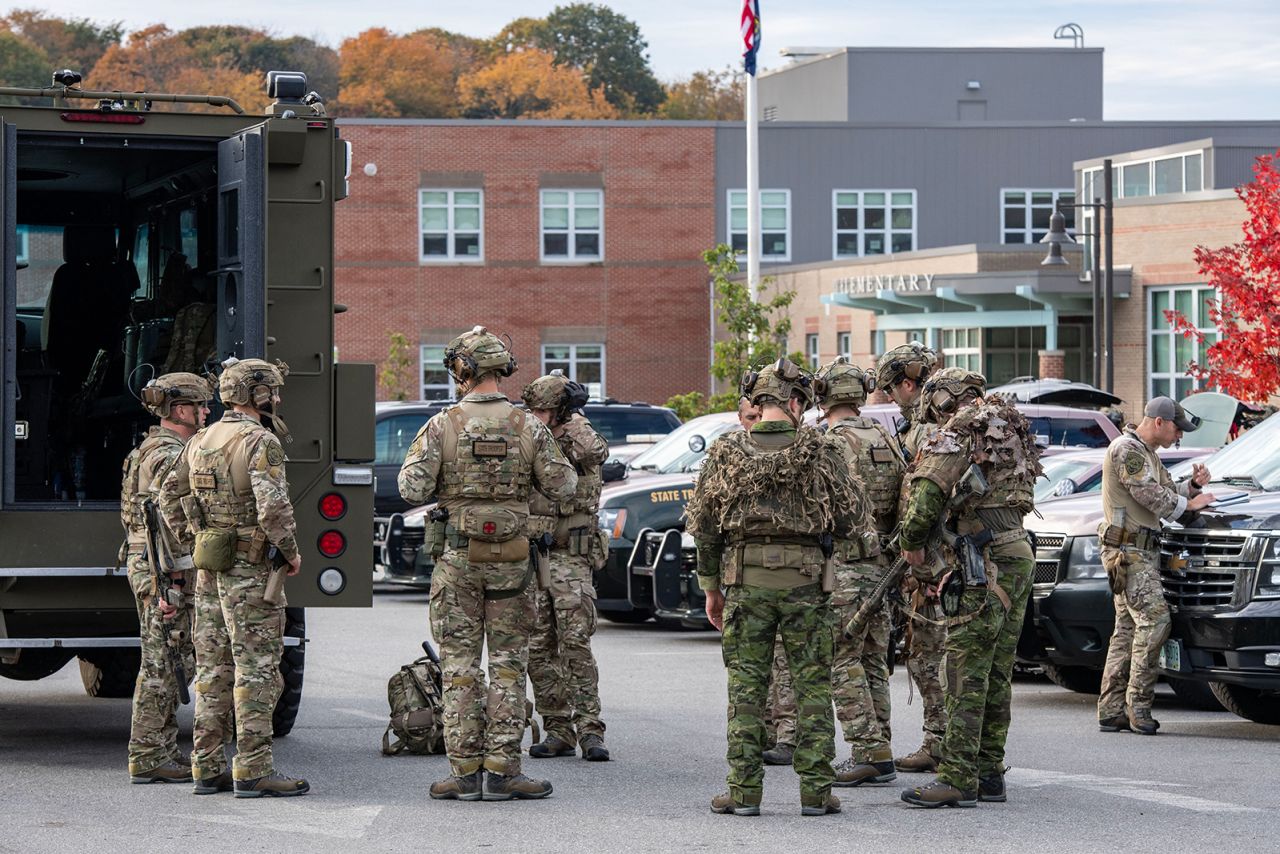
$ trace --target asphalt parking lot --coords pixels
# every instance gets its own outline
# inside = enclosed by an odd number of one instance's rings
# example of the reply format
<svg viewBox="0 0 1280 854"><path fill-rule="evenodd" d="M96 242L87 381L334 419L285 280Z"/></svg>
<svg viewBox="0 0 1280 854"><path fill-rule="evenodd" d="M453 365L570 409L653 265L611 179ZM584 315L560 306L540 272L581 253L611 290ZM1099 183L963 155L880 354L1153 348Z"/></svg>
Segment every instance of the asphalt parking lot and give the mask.
<svg viewBox="0 0 1280 854"><path fill-rule="evenodd" d="M387 712L386 680L398 666L415 658L427 626L425 594L382 590L371 609L308 612L308 664L302 711L292 735L277 741L277 767L312 781L312 795L268 802L192 796L188 786L130 786L124 766L130 703L85 697L75 664L39 683L0 682L0 852L150 851L380 851L627 852L768 850L983 851L1276 851L1275 814L1280 802L1274 767L1280 729L1184 707L1162 686L1155 711L1163 726L1157 738L1096 732L1092 698L1068 692L1032 675L1017 680L1008 758L1009 803L932 812L907 808L898 798L900 788L929 777L903 774L893 785L839 791L846 807L841 815L808 819L799 815L797 778L789 768L769 768L761 818L713 816L707 802L723 789L725 681L716 634L602 623L596 644L608 741L616 761L601 765L574 759L526 760L526 772L552 779L556 793L545 802L432 803L426 785L448 772L444 757L381 757L379 746ZM909 703L905 670L893 676L895 752L909 752L919 743L920 700ZM190 706L182 711L183 746L189 748Z"/></svg>

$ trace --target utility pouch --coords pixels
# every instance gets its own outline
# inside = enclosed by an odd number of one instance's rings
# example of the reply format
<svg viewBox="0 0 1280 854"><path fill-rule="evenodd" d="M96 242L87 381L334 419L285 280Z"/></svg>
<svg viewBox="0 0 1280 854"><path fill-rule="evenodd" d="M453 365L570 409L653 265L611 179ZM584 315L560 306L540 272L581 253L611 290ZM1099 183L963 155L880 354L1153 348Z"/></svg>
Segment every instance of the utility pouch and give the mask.
<svg viewBox="0 0 1280 854"><path fill-rule="evenodd" d="M584 527L571 529L568 538L568 554L575 556L585 556L590 554L591 546L591 529Z"/></svg>
<svg viewBox="0 0 1280 854"><path fill-rule="evenodd" d="M467 537L473 542L477 540L487 544L501 544L517 538L523 539L525 531L525 516L507 508L495 507L468 507L460 509L457 527L461 534ZM521 557L507 559L520 560L524 553L522 545L520 549Z"/></svg>
<svg viewBox="0 0 1280 854"><path fill-rule="evenodd" d="M236 547L239 537L235 530L207 528L196 532L193 555L193 562L197 569L215 572L226 572L234 566Z"/></svg>
<svg viewBox="0 0 1280 854"><path fill-rule="evenodd" d="M591 534L589 554L589 563L592 569L596 571L604 568L608 562L609 543L610 539L608 533L601 529L597 528L591 530Z"/></svg>
<svg viewBox="0 0 1280 854"><path fill-rule="evenodd" d="M523 537L518 537L499 542L491 542L472 537L468 540L467 555L469 563L510 563L524 560L529 557L528 546L529 541Z"/></svg>
<svg viewBox="0 0 1280 854"><path fill-rule="evenodd" d="M267 544L267 537L264 530L256 528L250 538L250 543L249 548L246 554L246 560L252 564L257 564L262 562Z"/></svg>
<svg viewBox="0 0 1280 854"><path fill-rule="evenodd" d="M1102 562L1106 571L1110 589L1113 595L1120 595L1125 592L1127 585L1127 555L1122 551L1113 551L1109 550L1102 553Z"/></svg>
<svg viewBox="0 0 1280 854"><path fill-rule="evenodd" d="M722 584L726 587L739 586L742 582L745 545L737 545L726 548L723 553L721 568Z"/></svg>
<svg viewBox="0 0 1280 854"><path fill-rule="evenodd" d="M1127 532L1121 527L1113 525L1105 525L1102 530L1101 538L1101 545L1118 548L1126 544L1128 540Z"/></svg>
<svg viewBox="0 0 1280 854"><path fill-rule="evenodd" d="M431 521L427 523L424 534L424 550L437 560L444 554L446 543L446 532L447 522L443 520Z"/></svg>

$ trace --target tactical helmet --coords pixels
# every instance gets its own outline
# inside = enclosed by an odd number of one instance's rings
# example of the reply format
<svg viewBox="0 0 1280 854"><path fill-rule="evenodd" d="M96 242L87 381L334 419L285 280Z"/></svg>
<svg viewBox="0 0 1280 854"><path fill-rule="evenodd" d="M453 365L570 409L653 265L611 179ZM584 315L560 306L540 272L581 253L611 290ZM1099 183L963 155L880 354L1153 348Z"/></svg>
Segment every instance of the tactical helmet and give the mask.
<svg viewBox="0 0 1280 854"><path fill-rule="evenodd" d="M905 378L921 383L928 377L938 361L937 353L916 340L894 348L882 355L878 361L876 369L876 384L879 389L886 391Z"/></svg>
<svg viewBox="0 0 1280 854"><path fill-rule="evenodd" d="M453 339L446 347L443 362L445 367L458 383L466 383L476 380L488 373L495 373L504 377L511 376L518 368L517 360L502 339L488 331L486 327L478 325L471 330Z"/></svg>
<svg viewBox="0 0 1280 854"><path fill-rule="evenodd" d="M251 405L260 409L270 404L273 390L283 387L290 368L283 361L277 360L274 364L261 359L254 358L242 360L232 357L222 362L223 370L219 379L219 396L225 404Z"/></svg>
<svg viewBox="0 0 1280 854"><path fill-rule="evenodd" d="M932 375L923 385L920 403L926 414L931 413L939 417L948 417L958 409L966 396L981 397L985 392L986 379L980 374L960 367L947 367Z"/></svg>
<svg viewBox="0 0 1280 854"><path fill-rule="evenodd" d="M589 396L586 386L566 378L560 369L555 369L547 375L538 378L525 386L521 395L524 404L531 409L543 409L556 410L555 422L562 423L567 420L570 412L581 409L587 402Z"/></svg>
<svg viewBox="0 0 1280 854"><path fill-rule="evenodd" d="M820 370L815 378L815 388L818 404L828 409L837 405L851 405L855 407L861 407L875 387L872 375L859 367L850 363L844 356L840 356L831 363Z"/></svg>
<svg viewBox="0 0 1280 854"><path fill-rule="evenodd" d="M193 373L181 372L173 372L152 379L142 390L141 396L144 407L152 414L161 418L169 418L171 406L180 403L202 404L212 399L213 389L207 380Z"/></svg>
<svg viewBox="0 0 1280 854"><path fill-rule="evenodd" d="M748 398L753 405L759 405L764 401L783 406L793 396L798 396L803 399L805 409L812 407L814 400L814 380L812 375L784 357L758 371L746 371L740 383L741 396Z"/></svg>

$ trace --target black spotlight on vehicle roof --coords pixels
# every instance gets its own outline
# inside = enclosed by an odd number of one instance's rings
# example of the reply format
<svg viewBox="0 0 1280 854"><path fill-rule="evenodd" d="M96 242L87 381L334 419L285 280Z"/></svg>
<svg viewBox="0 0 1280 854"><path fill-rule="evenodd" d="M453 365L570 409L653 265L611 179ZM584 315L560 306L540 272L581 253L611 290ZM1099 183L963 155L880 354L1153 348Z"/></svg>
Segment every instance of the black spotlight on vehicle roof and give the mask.
<svg viewBox="0 0 1280 854"><path fill-rule="evenodd" d="M268 71L267 76L267 86L268 96L278 102L291 103L301 103L308 91L306 73L294 71Z"/></svg>
<svg viewBox="0 0 1280 854"><path fill-rule="evenodd" d="M54 85L60 85L66 87L72 87L82 83L82 74L76 71L69 69L62 69L60 70L55 70L52 75L52 81Z"/></svg>

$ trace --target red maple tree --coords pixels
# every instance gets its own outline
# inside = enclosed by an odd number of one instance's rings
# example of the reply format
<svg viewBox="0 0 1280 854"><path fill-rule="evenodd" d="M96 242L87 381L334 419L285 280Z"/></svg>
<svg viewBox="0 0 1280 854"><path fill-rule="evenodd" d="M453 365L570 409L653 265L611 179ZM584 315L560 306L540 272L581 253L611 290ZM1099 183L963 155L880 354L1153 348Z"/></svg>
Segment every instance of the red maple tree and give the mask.
<svg viewBox="0 0 1280 854"><path fill-rule="evenodd" d="M1264 402L1280 389L1280 174L1277 170L1277 154L1257 157L1253 180L1235 190L1245 205L1248 216L1243 224L1244 240L1215 250L1200 245L1194 252L1201 273L1215 290L1215 296L1206 302L1211 320L1218 331L1219 340L1207 347L1205 364L1191 363L1186 372L1246 402ZM1183 336L1203 344L1204 336L1181 312L1166 310L1165 316Z"/></svg>

